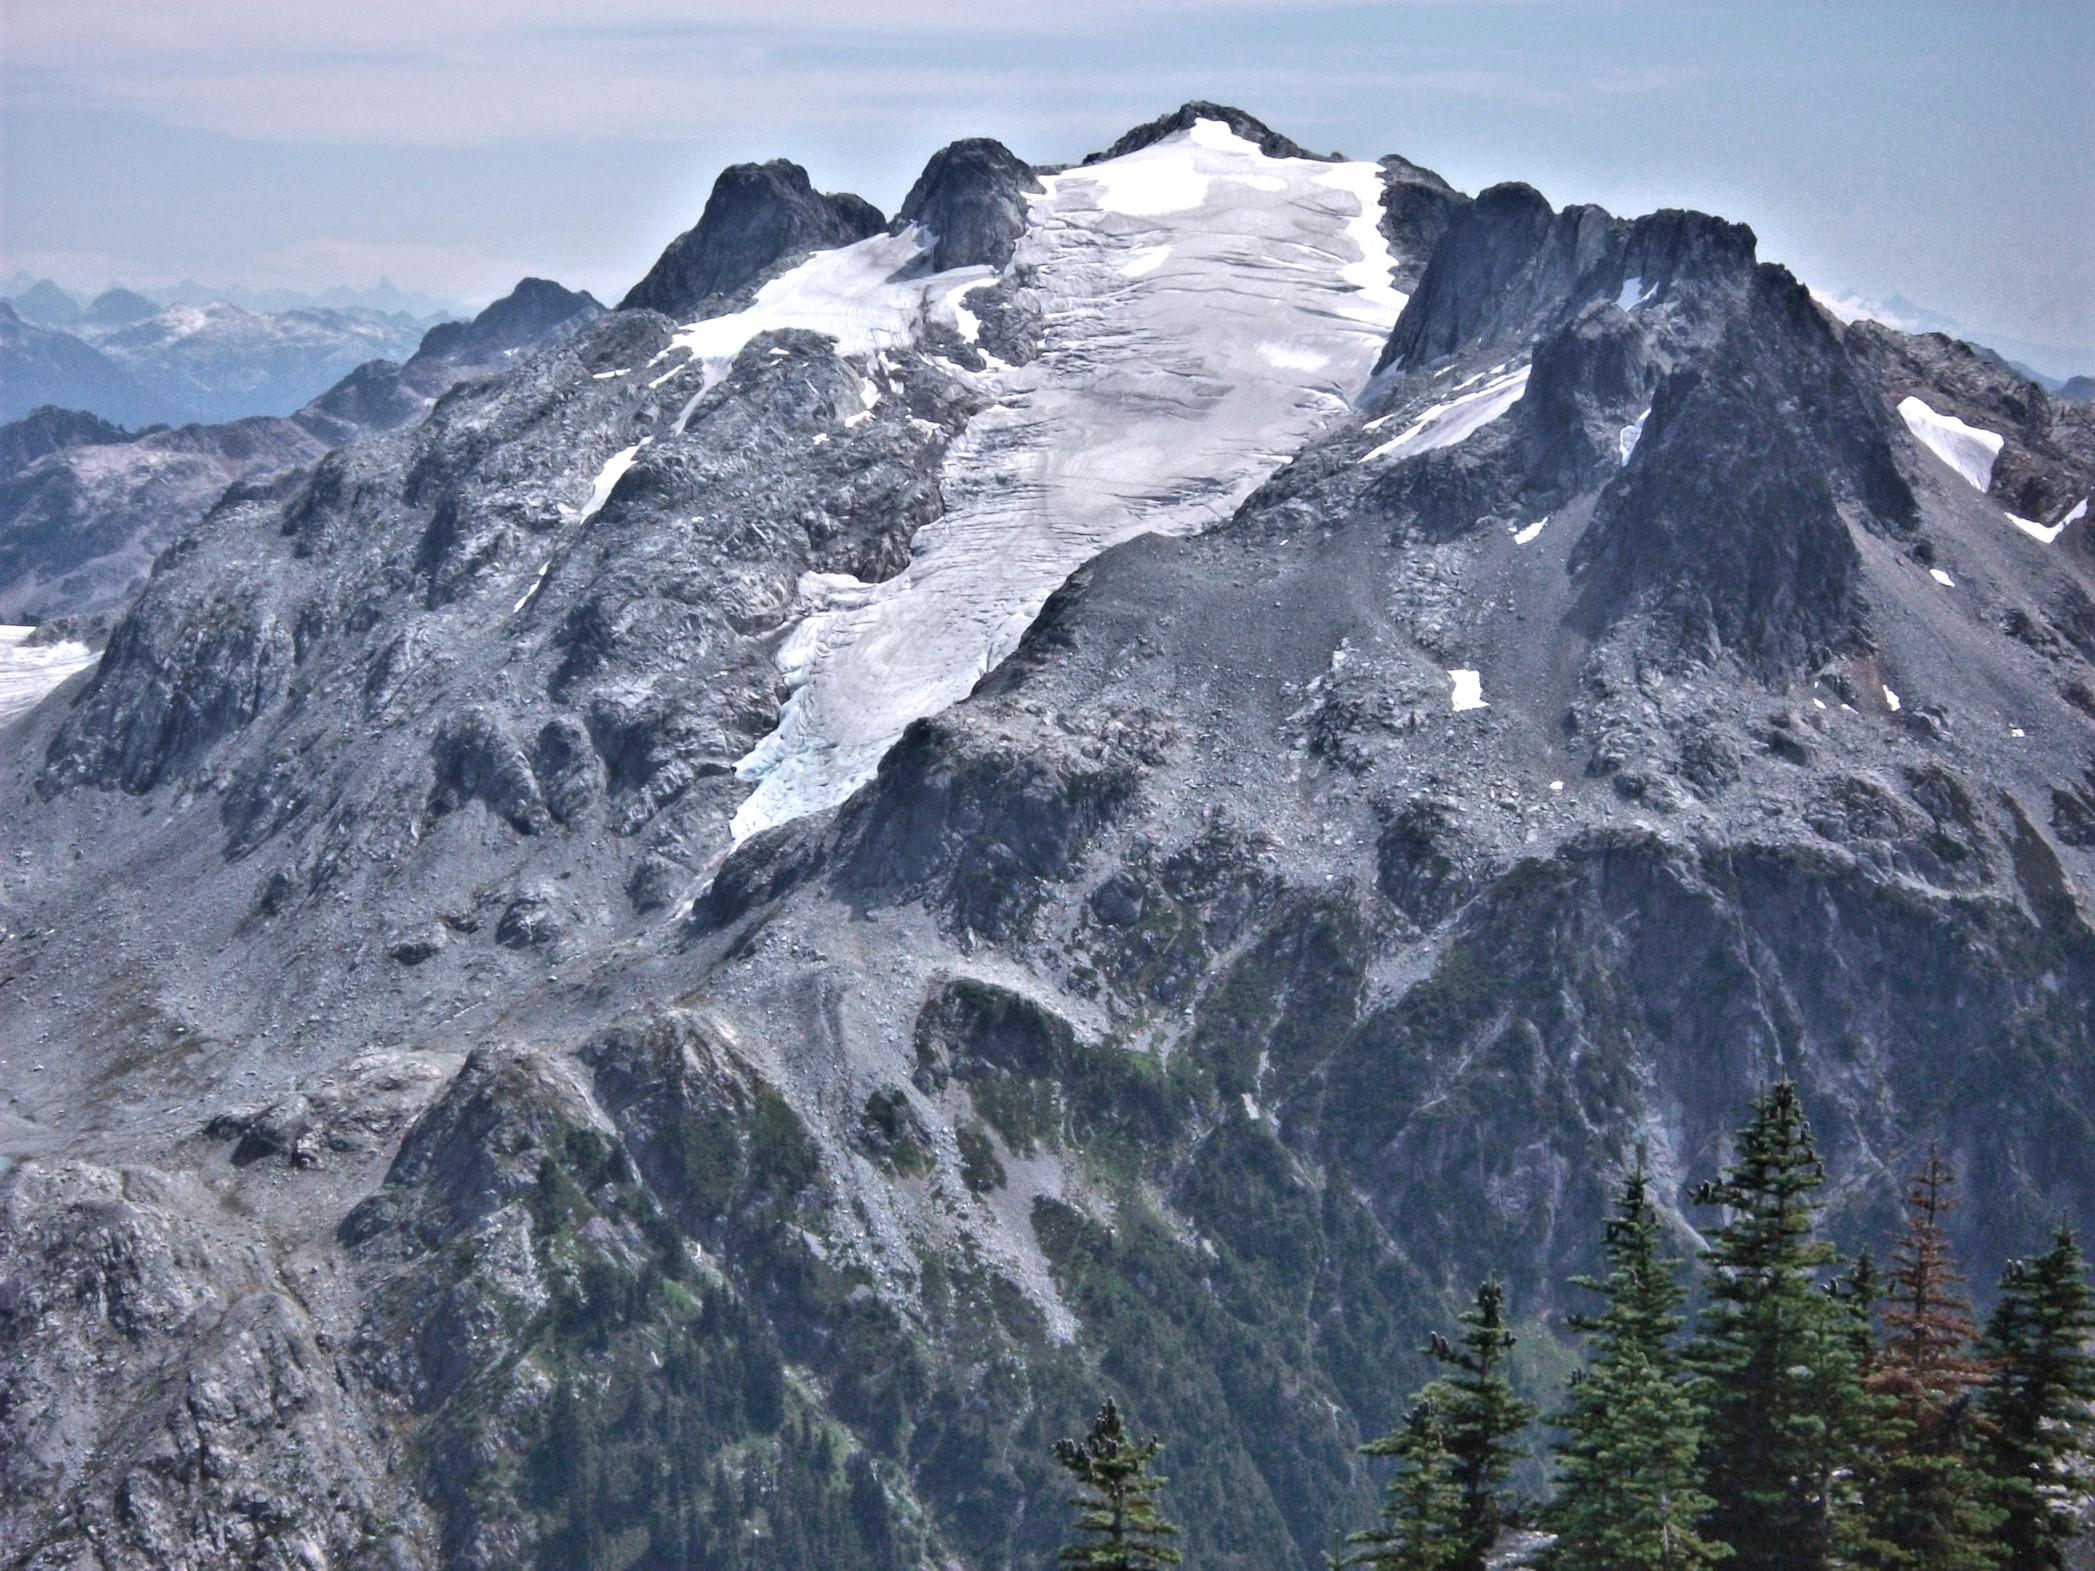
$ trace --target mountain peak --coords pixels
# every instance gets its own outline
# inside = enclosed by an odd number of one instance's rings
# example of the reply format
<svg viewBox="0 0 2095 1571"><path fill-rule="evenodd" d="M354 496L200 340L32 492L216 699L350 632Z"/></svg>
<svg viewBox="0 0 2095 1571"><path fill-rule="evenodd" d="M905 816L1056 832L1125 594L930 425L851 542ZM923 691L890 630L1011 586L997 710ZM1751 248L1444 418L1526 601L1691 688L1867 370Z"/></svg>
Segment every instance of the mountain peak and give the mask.
<svg viewBox="0 0 2095 1571"><path fill-rule="evenodd" d="M913 222L936 238L929 258L935 272L975 264L1001 268L1008 263L1027 219L1026 193L1040 191L1041 183L1030 167L995 139L979 138L954 142L933 156L907 196L892 226L897 231Z"/></svg>
<svg viewBox="0 0 2095 1571"><path fill-rule="evenodd" d="M788 255L852 243L879 231L886 222L878 210L855 194L815 192L805 168L783 158L729 166L717 178L698 224L672 242L646 276L624 298L619 309L653 309L672 316L689 316L710 300L732 295Z"/></svg>
<svg viewBox="0 0 2095 1571"><path fill-rule="evenodd" d="M1321 155L1312 152L1273 130L1244 110L1203 100L1187 101L1174 111L1130 130L1104 151L1088 155L1082 162L1087 165L1134 153L1180 131L1190 130L1200 120L1219 121L1244 140L1255 143L1267 157L1339 161L1340 155Z"/></svg>

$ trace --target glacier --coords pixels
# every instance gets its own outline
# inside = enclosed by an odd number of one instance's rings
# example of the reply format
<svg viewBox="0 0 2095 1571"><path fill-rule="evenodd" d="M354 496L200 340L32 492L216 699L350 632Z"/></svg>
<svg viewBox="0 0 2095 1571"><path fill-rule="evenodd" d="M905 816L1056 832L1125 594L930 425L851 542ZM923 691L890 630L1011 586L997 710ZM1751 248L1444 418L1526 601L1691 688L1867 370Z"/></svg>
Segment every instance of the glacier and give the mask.
<svg viewBox="0 0 2095 1571"><path fill-rule="evenodd" d="M777 656L789 692L778 726L735 766L755 788L732 820L735 839L837 803L866 781L909 722L952 705L1013 649L1052 591L1100 551L1141 534L1191 535L1223 520L1318 429L1351 409L1404 303L1379 224L1383 174L1377 165L1269 157L1218 121L1205 120L1123 157L1043 176L1010 270L1034 292L1045 322L1040 355L1022 368L993 363L977 379L992 401L954 442L941 471L946 513L919 533L904 571L881 584L809 574L799 586L801 617ZM845 355L901 346L925 314L950 314L987 268L898 281L918 244L905 232L823 254L764 288L750 316L835 334ZM712 376L760 326L726 317L684 329L677 340Z"/></svg>
<svg viewBox="0 0 2095 1571"><path fill-rule="evenodd" d="M32 708L70 676L95 664L100 656L80 642L63 641L47 645L31 645L26 642L37 630L32 626L0 624L0 725L5 725Z"/></svg>

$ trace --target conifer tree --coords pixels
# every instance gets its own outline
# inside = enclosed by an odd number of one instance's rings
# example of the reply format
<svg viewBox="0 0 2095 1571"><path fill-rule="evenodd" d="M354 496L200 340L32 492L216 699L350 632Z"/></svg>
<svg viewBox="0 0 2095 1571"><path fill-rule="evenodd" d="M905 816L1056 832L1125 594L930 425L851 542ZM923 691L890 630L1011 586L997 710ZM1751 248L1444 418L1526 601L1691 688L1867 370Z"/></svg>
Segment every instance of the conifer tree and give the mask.
<svg viewBox="0 0 2095 1571"><path fill-rule="evenodd" d="M2091 1299L2085 1261L2070 1230L2061 1227L2051 1250L2031 1261L2011 1262L2002 1278L1998 1301L1980 1347L1994 1368L1980 1399L1986 1423L1980 1455L1993 1498L2006 1515L2000 1531L2003 1571L2055 1571L2064 1564L2065 1545L2079 1532L2070 1502L2095 1487L2086 1458L2095 1447L2095 1359L2087 1347L2095 1332L2095 1299Z"/></svg>
<svg viewBox="0 0 2095 1571"><path fill-rule="evenodd" d="M1451 1459L1434 1405L1422 1395L1395 1432L1359 1448L1364 1455L1396 1458L1398 1468L1388 1483L1380 1526L1352 1533L1346 1538L1347 1552L1331 1561L1332 1568L1367 1567L1377 1571L1453 1571L1461 1562L1465 1544L1462 1522L1463 1491L1453 1476Z"/></svg>
<svg viewBox="0 0 2095 1571"><path fill-rule="evenodd" d="M1567 1410L1554 1419L1566 1436L1557 1448L1557 1493L1544 1520L1558 1535L1548 1557L1550 1571L1687 1571L1715 1564L1727 1551L1698 1532L1698 1521L1715 1503L1700 1489L1701 1412L1687 1389L1674 1338L1683 1323L1679 1260L1664 1253L1660 1223L1649 1197L1649 1181L1641 1166L1627 1177L1604 1239L1606 1278L1574 1277L1574 1284L1601 1294L1606 1305L1596 1317L1574 1316L1570 1324L1590 1337L1591 1363L1573 1379Z"/></svg>
<svg viewBox="0 0 2095 1571"><path fill-rule="evenodd" d="M1820 1284L1835 1252L1814 1234L1824 1173L1796 1087L1785 1078L1757 1099L1724 1177L1697 1190L1696 1201L1726 1210L1706 1252L1707 1300L1690 1353L1693 1393L1706 1412L1703 1447L1705 1486L1716 1503L1704 1525L1709 1537L1731 1545L1739 1571L1819 1571L1850 1550L1861 1525L1856 1472L1875 1405L1862 1387L1863 1360L1855 1314Z"/></svg>
<svg viewBox="0 0 2095 1571"><path fill-rule="evenodd" d="M1949 1193L1956 1177L1932 1144L1925 1164L1910 1183L1904 1228L1883 1286L1883 1342L1866 1374L1865 1386L1885 1405L1876 1422L1876 1442L1863 1475L1869 1518L1865 1544L1856 1558L1864 1565L1932 1571L1986 1571L1996 1560L1992 1532L2003 1515L1984 1500L1982 1478L1963 1455L1973 1425L1969 1391L1984 1375L1970 1352L1977 1330L1941 1219L1956 1203Z"/></svg>
<svg viewBox="0 0 2095 1571"><path fill-rule="evenodd" d="M1151 1571L1180 1562L1180 1552L1168 1541L1179 1533L1160 1513L1153 1496L1167 1480L1148 1469L1163 1447L1155 1438L1136 1443L1130 1436L1115 1402L1109 1398L1097 1415L1088 1436L1081 1441L1061 1438L1053 1446L1054 1459L1078 1481L1081 1490L1069 1502L1079 1510L1075 1539L1060 1548L1058 1562L1072 1571Z"/></svg>
<svg viewBox="0 0 2095 1571"><path fill-rule="evenodd" d="M1456 1346L1436 1333L1427 1351L1449 1371L1421 1393L1435 1412L1450 1460L1450 1476L1460 1492L1459 1554L1452 1564L1459 1571L1483 1571L1486 1559L1511 1516L1504 1485L1522 1454L1511 1442L1536 1415L1536 1408L1515 1396L1504 1369L1515 1340L1505 1322L1505 1289L1494 1278L1479 1286L1473 1306L1460 1316L1464 1329Z"/></svg>

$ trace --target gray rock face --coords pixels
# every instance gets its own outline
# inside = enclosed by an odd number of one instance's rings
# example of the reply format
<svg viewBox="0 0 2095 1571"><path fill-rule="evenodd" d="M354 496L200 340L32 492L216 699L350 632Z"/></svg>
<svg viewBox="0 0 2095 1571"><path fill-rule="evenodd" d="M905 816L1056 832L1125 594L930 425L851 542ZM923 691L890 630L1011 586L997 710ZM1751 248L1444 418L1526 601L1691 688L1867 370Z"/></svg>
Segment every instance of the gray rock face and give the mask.
<svg viewBox="0 0 2095 1571"><path fill-rule="evenodd" d="M675 240L619 305L622 310L647 309L685 320L703 312L708 302L730 297L785 258L860 240L884 227L884 217L863 199L847 193L815 193L804 168L780 158L769 163L732 165L718 177L698 225Z"/></svg>
<svg viewBox="0 0 2095 1571"><path fill-rule="evenodd" d="M954 143L935 154L910 190L892 225L896 233L913 222L937 237L927 260L932 272L979 265L1001 269L1008 265L1027 220L1026 194L1042 189L1032 169L994 139L970 139Z"/></svg>
<svg viewBox="0 0 2095 1571"><path fill-rule="evenodd" d="M276 483L305 469L324 454L324 445L291 421L262 417L220 425L151 430L135 435L115 431L90 416L73 415L74 433L88 438L55 447L0 481L0 622L96 612L119 605L144 582L155 555L201 521L232 487L245 485L266 498ZM37 425L34 417L0 431L24 448L40 444L50 424Z"/></svg>
<svg viewBox="0 0 2095 1571"><path fill-rule="evenodd" d="M39 409L0 432L0 620L84 614L117 606L142 583L155 555L201 521L213 506L282 498L282 489L333 447L415 423L457 381L502 370L518 356L562 336L602 310L592 298L544 280L528 279L469 324L441 324L403 366L379 359L360 366L289 420L262 417L129 435L86 412Z"/></svg>
<svg viewBox="0 0 2095 1571"><path fill-rule="evenodd" d="M1916 503L1892 456L1890 418L1853 372L1836 336L1799 283L1776 268L1759 271L1747 299L1710 354L1669 377L1655 392L1647 426L1620 478L1603 492L1569 565L1585 581L1586 611L1596 621L1656 611L1685 647L1728 650L1751 669L1770 677L1815 666L1864 646L1859 593L1863 561L1850 530L1868 527L1894 539L1911 536L1918 524Z"/></svg>
<svg viewBox="0 0 2095 1571"><path fill-rule="evenodd" d="M508 295L493 302L469 323L449 322L432 327L403 365L379 359L362 364L296 413L297 422L330 446L341 446L364 437L400 429L425 417L437 398L461 380L506 369L519 356L557 340L603 311L587 291L571 291L547 279L526 278Z"/></svg>
<svg viewBox="0 0 2095 1571"><path fill-rule="evenodd" d="M1392 1424L1447 1304L1488 1270L1506 1280L1541 1367L1565 1357L1558 1286L1591 1265L1608 1190L1641 1147L1681 1228L1756 1087L1796 1076L1830 1163L1828 1225L1845 1246L1881 1246L1914 1154L1938 1140L1968 1176L1956 1244L1979 1282L2064 1216L2095 1223L2095 579L2074 522L2047 546L2007 520L2009 498L2069 496L2095 454L2067 407L1949 345L1834 324L1732 224L1680 212L1627 221L1501 188L1471 204L1391 161L1378 216L1392 241L1442 228L1382 371L1212 528L1128 539L1077 569L966 698L910 726L856 795L736 842L729 823L826 627L936 569L950 454L1021 415L978 370L992 317L922 316L866 348L796 326L706 340L650 309L604 313L443 392L423 420L330 453L284 491L242 485L161 557L93 676L10 727L0 764L0 1380L0 1545L26 1564L658 1565L1047 1567L1064 1518L1047 1446L1108 1389L1169 1441L1189 1563L1311 1567L1377 1504L1353 1447ZM1115 337L1110 299L1090 341L1044 310L1015 263L967 297L1095 354L1134 408L1173 367ZM2002 438L1995 495L1950 474L1893 412L1909 393Z"/></svg>
<svg viewBox="0 0 2095 1571"><path fill-rule="evenodd" d="M1392 282L1408 294L1415 290L1428 259L1457 214L1469 206L1471 198L1449 186L1439 175L1397 155L1387 155L1379 161L1385 176L1382 228L1399 263L1392 271Z"/></svg>

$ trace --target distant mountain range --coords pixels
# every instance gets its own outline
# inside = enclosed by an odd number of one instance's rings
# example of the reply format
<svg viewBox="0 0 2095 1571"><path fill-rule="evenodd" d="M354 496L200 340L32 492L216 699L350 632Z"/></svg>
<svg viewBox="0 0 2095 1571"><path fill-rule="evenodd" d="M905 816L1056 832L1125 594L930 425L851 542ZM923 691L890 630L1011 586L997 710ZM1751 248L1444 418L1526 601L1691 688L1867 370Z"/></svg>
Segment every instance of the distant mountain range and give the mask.
<svg viewBox="0 0 2095 1571"><path fill-rule="evenodd" d="M71 334L29 324L0 303L0 358L10 402L37 397L39 405L0 429L0 622L40 621L101 611L122 601L143 582L157 553L222 503L277 494L298 481L333 447L418 422L457 381L502 370L519 354L556 339L603 309L590 296L542 279L527 279L468 323L443 321L428 331L405 362L369 357L287 417L274 413L169 428L166 402L134 367L149 367L159 386L185 386L194 401L238 408L242 397L278 409L314 365L335 365L341 351L367 341L353 330L335 333L341 349L325 352L337 323L366 321L333 311L303 310L264 315L229 306L161 308L125 291L111 291L91 304L100 350ZM131 432L88 410L104 410L147 429Z"/></svg>
<svg viewBox="0 0 2095 1571"><path fill-rule="evenodd" d="M227 301L164 304L126 289L111 289L83 306L49 280L40 280L6 304L0 323L0 419L13 419L44 403L83 410L129 425L233 420L258 415L289 415L365 360L407 358L436 319L368 310L310 307L260 312Z"/></svg>
<svg viewBox="0 0 2095 1571"><path fill-rule="evenodd" d="M173 285L148 287L140 292L164 304L202 304L225 302L255 311L307 309L358 310L405 315L419 319L471 317L475 309L468 301L402 289L383 276L376 285L361 290L339 285L318 291L205 284L189 279ZM14 300L22 313L47 325L64 325L86 311L92 295L67 289L50 279L18 270L0 282L0 293ZM23 296L36 290L38 308L47 303L61 313L70 307L71 315L51 316L24 304ZM129 289L113 286L111 292L132 293Z"/></svg>
<svg viewBox="0 0 2095 1571"><path fill-rule="evenodd" d="M1813 290L1814 298L1844 321L1870 320L1908 334L1940 333L1992 351L2002 363L2050 391L2072 399L2085 400L2095 396L2095 349L2044 344L1972 327L1897 294L1881 301L1854 294Z"/></svg>

